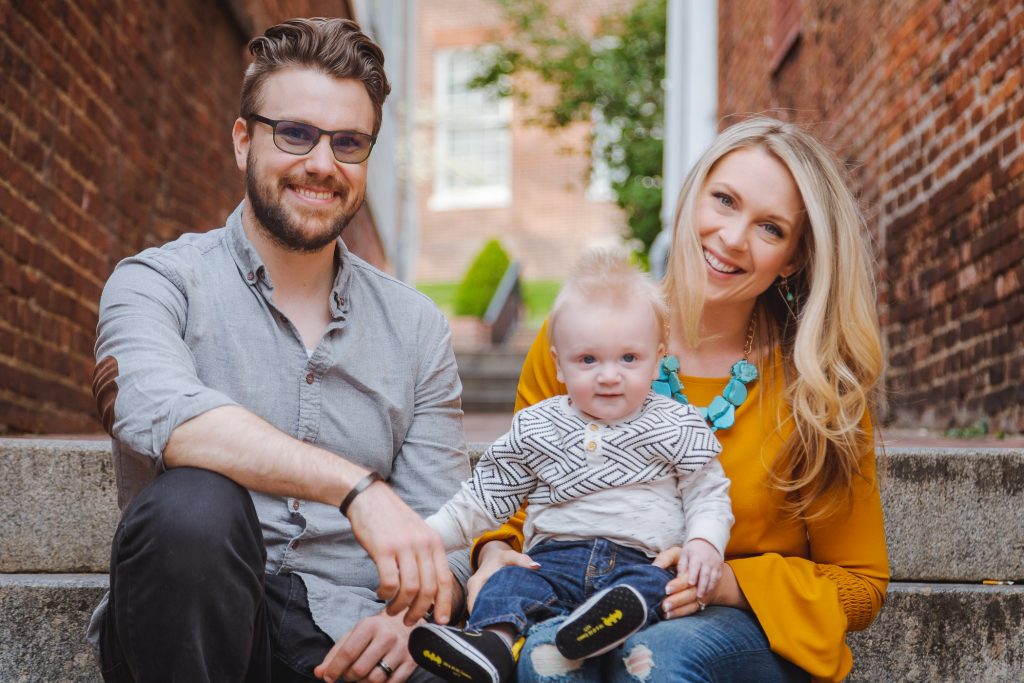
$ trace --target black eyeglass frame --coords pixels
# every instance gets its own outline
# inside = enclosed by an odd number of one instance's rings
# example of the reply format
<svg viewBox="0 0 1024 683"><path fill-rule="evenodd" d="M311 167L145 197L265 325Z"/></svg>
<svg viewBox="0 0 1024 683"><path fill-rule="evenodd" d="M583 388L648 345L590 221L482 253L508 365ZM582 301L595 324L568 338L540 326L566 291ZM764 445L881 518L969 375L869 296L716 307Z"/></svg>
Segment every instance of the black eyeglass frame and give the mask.
<svg viewBox="0 0 1024 683"><path fill-rule="evenodd" d="M326 130L305 122L286 120L275 120L256 114L251 114L246 118L250 121L254 120L270 126L272 130L272 138L277 148L286 153L298 156L307 154L314 149L325 134L332 142L330 146L334 157L339 163L354 164L362 163L368 159L377 140L377 136L347 129L337 130ZM278 139L277 128L279 124L290 124L307 127L317 131L318 135L312 142L309 148L301 152L293 151L282 146ZM333 144L333 137L338 134L344 134L370 140L365 157L357 160L345 160L338 157L338 153Z"/></svg>

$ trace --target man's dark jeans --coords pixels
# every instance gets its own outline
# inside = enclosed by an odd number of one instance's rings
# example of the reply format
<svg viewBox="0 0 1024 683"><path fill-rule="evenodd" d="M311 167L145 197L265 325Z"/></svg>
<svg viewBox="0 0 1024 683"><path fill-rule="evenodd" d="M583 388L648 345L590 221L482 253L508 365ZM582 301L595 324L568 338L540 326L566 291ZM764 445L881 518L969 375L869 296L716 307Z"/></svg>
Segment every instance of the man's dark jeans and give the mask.
<svg viewBox="0 0 1024 683"><path fill-rule="evenodd" d="M187 681L196 683L313 681L311 672L334 644L313 622L309 610L305 586L298 576L264 574L266 554L258 518L247 490L219 474L200 469L178 468L164 473L137 496L124 514L116 530L112 546L109 607L101 630L101 656L104 679L109 683Z"/></svg>

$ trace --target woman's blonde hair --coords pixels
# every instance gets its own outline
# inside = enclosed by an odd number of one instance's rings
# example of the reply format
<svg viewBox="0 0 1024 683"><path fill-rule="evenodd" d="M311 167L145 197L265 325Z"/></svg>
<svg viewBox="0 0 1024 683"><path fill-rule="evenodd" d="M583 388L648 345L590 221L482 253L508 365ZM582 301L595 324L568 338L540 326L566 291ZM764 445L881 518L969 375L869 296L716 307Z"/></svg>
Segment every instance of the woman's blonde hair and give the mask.
<svg viewBox="0 0 1024 683"><path fill-rule="evenodd" d="M784 495L786 512L810 519L830 514L845 497L825 494L845 492L847 501L853 478L860 475L859 460L872 445L861 420L874 409L876 388L884 366L876 304L872 258L864 219L833 155L809 133L794 125L763 116L739 122L720 133L686 178L679 197L665 287L675 320L686 342L694 347L702 339L700 326L706 279L702 245L692 220L699 195L715 165L728 154L739 149L757 148L768 152L789 169L805 207L803 236L797 252L798 272L786 280L795 300L789 303L775 285L768 288L756 301L758 348L780 348L783 361L786 400L795 426L771 468L771 484ZM772 365L770 357L761 359L762 374Z"/></svg>

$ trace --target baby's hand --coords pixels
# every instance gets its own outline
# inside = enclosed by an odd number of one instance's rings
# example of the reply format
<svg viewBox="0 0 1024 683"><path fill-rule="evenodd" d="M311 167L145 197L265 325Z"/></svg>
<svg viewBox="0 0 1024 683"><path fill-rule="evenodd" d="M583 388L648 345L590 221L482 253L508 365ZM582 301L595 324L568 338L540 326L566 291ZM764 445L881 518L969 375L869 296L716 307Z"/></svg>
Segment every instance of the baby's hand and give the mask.
<svg viewBox="0 0 1024 683"><path fill-rule="evenodd" d="M723 561L722 556L714 546L704 539L696 538L686 542L682 550L677 567L677 575L681 578L686 578L692 586L696 586L698 602L713 591L721 577Z"/></svg>

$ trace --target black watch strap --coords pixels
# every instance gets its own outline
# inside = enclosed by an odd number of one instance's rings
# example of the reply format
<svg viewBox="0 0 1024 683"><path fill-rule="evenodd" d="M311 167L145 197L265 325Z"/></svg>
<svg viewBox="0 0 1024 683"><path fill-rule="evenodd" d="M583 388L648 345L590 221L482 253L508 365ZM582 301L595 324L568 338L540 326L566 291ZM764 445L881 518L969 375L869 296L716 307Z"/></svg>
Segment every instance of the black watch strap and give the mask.
<svg viewBox="0 0 1024 683"><path fill-rule="evenodd" d="M347 510L356 497L374 483L384 481L383 477L375 471L372 471L356 484L343 499L338 508L341 514L347 516Z"/></svg>

